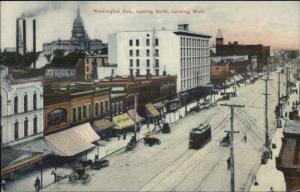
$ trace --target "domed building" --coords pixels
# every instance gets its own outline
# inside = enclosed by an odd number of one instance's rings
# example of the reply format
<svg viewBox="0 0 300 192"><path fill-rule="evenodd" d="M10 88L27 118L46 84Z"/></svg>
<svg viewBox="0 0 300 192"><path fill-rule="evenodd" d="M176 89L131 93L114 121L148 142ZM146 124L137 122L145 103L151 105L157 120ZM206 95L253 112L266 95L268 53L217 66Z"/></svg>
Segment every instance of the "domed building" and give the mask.
<svg viewBox="0 0 300 192"><path fill-rule="evenodd" d="M44 55L48 55L52 54L56 50L64 50L66 54L67 53L74 52L82 50L91 54L96 53L100 53L103 48L107 48L107 44L103 44L101 40L97 39L93 39L93 40L90 39L88 34L85 29L83 20L81 17L80 13L80 9L78 6L77 10L77 14L75 19L73 23L73 27L71 31L71 35L72 35L70 40L62 40L58 39L58 40L43 44L43 49Z"/></svg>

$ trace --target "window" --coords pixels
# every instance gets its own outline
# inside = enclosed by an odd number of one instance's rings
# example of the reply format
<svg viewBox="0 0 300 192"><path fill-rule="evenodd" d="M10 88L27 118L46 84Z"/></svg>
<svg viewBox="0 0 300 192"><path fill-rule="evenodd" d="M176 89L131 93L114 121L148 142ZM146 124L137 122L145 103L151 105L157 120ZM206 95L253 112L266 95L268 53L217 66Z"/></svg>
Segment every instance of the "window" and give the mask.
<svg viewBox="0 0 300 192"><path fill-rule="evenodd" d="M136 42L136 46L139 46L139 40L137 38Z"/></svg>
<svg viewBox="0 0 300 192"><path fill-rule="evenodd" d="M136 65L138 68L140 64L139 59L136 59Z"/></svg>
<svg viewBox="0 0 300 192"><path fill-rule="evenodd" d="M77 118L76 109L77 108L73 108L73 122L75 122Z"/></svg>
<svg viewBox="0 0 300 192"><path fill-rule="evenodd" d="M108 110L109 106L108 103L109 105L108 101L105 101L105 110L107 114L109 110L109 108Z"/></svg>
<svg viewBox="0 0 300 192"><path fill-rule="evenodd" d="M37 120L38 120L36 116L35 115L33 122L33 133L36 134L37 134Z"/></svg>
<svg viewBox="0 0 300 192"><path fill-rule="evenodd" d="M83 107L83 118L84 120L87 116L87 106L85 104Z"/></svg>
<svg viewBox="0 0 300 192"><path fill-rule="evenodd" d="M18 96L15 96L14 99L14 113L18 113Z"/></svg>
<svg viewBox="0 0 300 192"><path fill-rule="evenodd" d="M136 71L136 76L139 76L140 74L140 70L138 68Z"/></svg>
<svg viewBox="0 0 300 192"><path fill-rule="evenodd" d="M27 137L28 135L28 120L26 116L24 123L24 137Z"/></svg>
<svg viewBox="0 0 300 192"><path fill-rule="evenodd" d="M86 72L89 72L89 66L86 66Z"/></svg>
<svg viewBox="0 0 300 192"><path fill-rule="evenodd" d="M159 56L159 50L157 48L155 51L155 56Z"/></svg>
<svg viewBox="0 0 300 192"><path fill-rule="evenodd" d="M129 46L133 46L133 41L131 40L129 40Z"/></svg>
<svg viewBox="0 0 300 192"><path fill-rule="evenodd" d="M157 58L155 61L155 67L159 67L159 60Z"/></svg>
<svg viewBox="0 0 300 192"><path fill-rule="evenodd" d="M86 61L87 65L89 63L89 59L87 57Z"/></svg>
<svg viewBox="0 0 300 192"><path fill-rule="evenodd" d="M48 113L48 125L54 126L52 125L57 125L63 122L67 122L67 110L65 109L56 109Z"/></svg>
<svg viewBox="0 0 300 192"><path fill-rule="evenodd" d="M14 138L16 141L19 137L19 132L18 134L19 128L19 123L17 122L15 122L14 127Z"/></svg>
<svg viewBox="0 0 300 192"><path fill-rule="evenodd" d="M150 50L148 48L146 51L146 56L150 56Z"/></svg>
<svg viewBox="0 0 300 192"><path fill-rule="evenodd" d="M99 103L96 103L95 106L95 115L98 116L99 114Z"/></svg>
<svg viewBox="0 0 300 192"><path fill-rule="evenodd" d="M133 59L130 59L130 67L133 67Z"/></svg>
<svg viewBox="0 0 300 192"><path fill-rule="evenodd" d="M78 107L78 121L81 121L82 119L81 107Z"/></svg>
<svg viewBox="0 0 300 192"><path fill-rule="evenodd" d="M0 95L0 118L2 115L2 95Z"/></svg>
<svg viewBox="0 0 300 192"><path fill-rule="evenodd" d="M133 50L129 50L129 55L132 56L133 56Z"/></svg>
<svg viewBox="0 0 300 192"><path fill-rule="evenodd" d="M155 69L156 76L159 76L159 69Z"/></svg>
<svg viewBox="0 0 300 192"><path fill-rule="evenodd" d="M33 109L36 110L37 108L37 95L38 94L34 93L33 98Z"/></svg>
<svg viewBox="0 0 300 192"><path fill-rule="evenodd" d="M148 58L146 61L147 67L150 67L150 60Z"/></svg>
<svg viewBox="0 0 300 192"><path fill-rule="evenodd" d="M146 69L147 76L150 75L150 69Z"/></svg>
<svg viewBox="0 0 300 192"><path fill-rule="evenodd" d="M112 114L115 115L115 109L114 111L115 103L112 103Z"/></svg>
<svg viewBox="0 0 300 192"><path fill-rule="evenodd" d="M150 40L148 39L146 39L146 46L150 46Z"/></svg>
<svg viewBox="0 0 300 192"><path fill-rule="evenodd" d="M101 102L100 105L100 114L103 114L103 102Z"/></svg>
<svg viewBox="0 0 300 192"><path fill-rule="evenodd" d="M24 112L27 112L28 110L28 96L26 95L24 95Z"/></svg>
<svg viewBox="0 0 300 192"><path fill-rule="evenodd" d="M158 46L159 45L159 41L156 37L155 41L155 45Z"/></svg>
<svg viewBox="0 0 300 192"><path fill-rule="evenodd" d="M139 50L136 50L136 56L139 56Z"/></svg>
<svg viewBox="0 0 300 192"><path fill-rule="evenodd" d="M130 69L130 76L133 76L133 69Z"/></svg>

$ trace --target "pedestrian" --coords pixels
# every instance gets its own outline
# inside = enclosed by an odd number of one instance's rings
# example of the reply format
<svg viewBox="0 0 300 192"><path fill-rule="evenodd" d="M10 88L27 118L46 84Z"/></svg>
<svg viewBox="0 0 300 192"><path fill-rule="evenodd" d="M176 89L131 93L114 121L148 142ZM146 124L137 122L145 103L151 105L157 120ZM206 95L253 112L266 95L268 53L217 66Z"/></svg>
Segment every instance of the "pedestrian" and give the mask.
<svg viewBox="0 0 300 192"><path fill-rule="evenodd" d="M270 187L270 192L274 192L273 187Z"/></svg>
<svg viewBox="0 0 300 192"><path fill-rule="evenodd" d="M247 143L247 137L248 136L244 135L244 142Z"/></svg>
<svg viewBox="0 0 300 192"><path fill-rule="evenodd" d="M271 149L270 150L270 159L272 159L273 153Z"/></svg>
<svg viewBox="0 0 300 192"><path fill-rule="evenodd" d="M230 169L231 163L230 156L227 160L227 169Z"/></svg>
<svg viewBox="0 0 300 192"><path fill-rule="evenodd" d="M7 190L6 183L4 179L2 179L1 184L1 192L2 190L5 191Z"/></svg>
<svg viewBox="0 0 300 192"><path fill-rule="evenodd" d="M36 177L35 184L34 184L36 191L39 191L40 189L40 185L41 185L39 177Z"/></svg>
<svg viewBox="0 0 300 192"><path fill-rule="evenodd" d="M57 168L55 167L53 171L52 169L51 175L54 175L54 183L58 182L57 181Z"/></svg>

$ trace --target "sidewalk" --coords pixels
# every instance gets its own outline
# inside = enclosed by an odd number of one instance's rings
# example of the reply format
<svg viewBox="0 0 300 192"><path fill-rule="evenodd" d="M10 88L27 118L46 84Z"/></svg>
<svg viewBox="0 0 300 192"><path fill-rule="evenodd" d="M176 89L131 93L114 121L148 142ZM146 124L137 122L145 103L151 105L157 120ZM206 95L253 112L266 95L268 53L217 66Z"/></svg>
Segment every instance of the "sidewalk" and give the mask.
<svg viewBox="0 0 300 192"><path fill-rule="evenodd" d="M273 153L273 158L265 165L260 165L259 169L256 175L256 179L259 185L255 186L253 182L250 189L250 191L270 191L271 186L272 187L274 191L284 191L286 190L286 186L283 173L280 171L276 169L276 165L275 158L279 156L279 154L282 144L283 131L284 129L285 121L286 120L282 119L282 128L277 128L275 133L272 139L272 143L276 144L276 148L272 149ZM295 101L298 99L299 95L295 94L291 94L289 100L289 102L285 105L283 114L285 114L285 112L291 111L293 101Z"/></svg>

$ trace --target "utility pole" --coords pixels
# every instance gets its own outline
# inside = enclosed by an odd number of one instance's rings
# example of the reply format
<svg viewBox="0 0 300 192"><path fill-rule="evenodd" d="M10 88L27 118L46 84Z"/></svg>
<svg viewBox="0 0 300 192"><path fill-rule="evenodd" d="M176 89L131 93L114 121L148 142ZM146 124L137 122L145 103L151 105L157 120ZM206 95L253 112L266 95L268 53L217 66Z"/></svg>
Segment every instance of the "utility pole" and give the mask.
<svg viewBox="0 0 300 192"><path fill-rule="evenodd" d="M288 67L286 67L286 97L288 97Z"/></svg>
<svg viewBox="0 0 300 192"><path fill-rule="evenodd" d="M280 103L280 72L278 72L278 106Z"/></svg>
<svg viewBox="0 0 300 192"><path fill-rule="evenodd" d="M265 94L264 92L265 98L265 126L266 130L265 137L265 145L267 149L269 146L269 142L268 127L268 95L271 95L269 94L268 93L268 81L272 79L269 79L269 77L268 75L266 79L261 79L265 81Z"/></svg>
<svg viewBox="0 0 300 192"><path fill-rule="evenodd" d="M230 153L231 175L231 182L230 180L231 188L231 192L234 192L235 190L235 184L234 167L234 142L233 134L235 133L239 133L239 131L234 131L234 121L233 123L234 117L234 108L237 107L244 107L244 105L237 105L221 104L221 106L226 106L230 108L231 112L231 130L229 131L224 131L230 133Z"/></svg>
<svg viewBox="0 0 300 192"><path fill-rule="evenodd" d="M135 99L135 122L134 135L136 141L137 139L137 132L136 134L137 130L137 105L138 93L136 93L135 95L134 93Z"/></svg>

